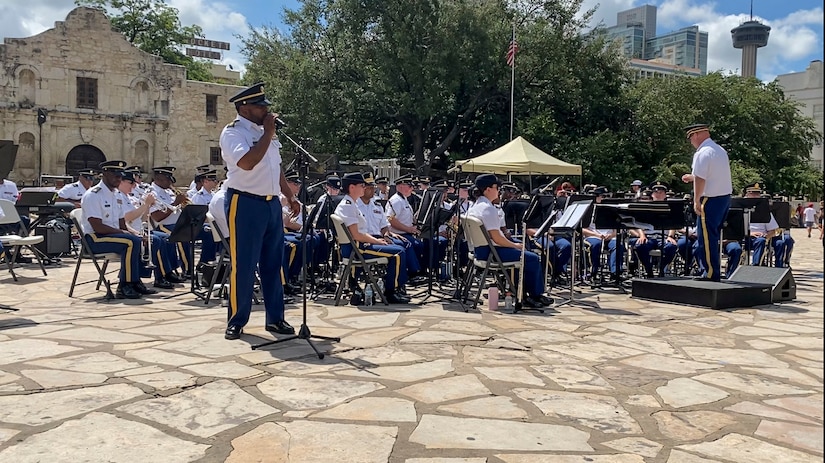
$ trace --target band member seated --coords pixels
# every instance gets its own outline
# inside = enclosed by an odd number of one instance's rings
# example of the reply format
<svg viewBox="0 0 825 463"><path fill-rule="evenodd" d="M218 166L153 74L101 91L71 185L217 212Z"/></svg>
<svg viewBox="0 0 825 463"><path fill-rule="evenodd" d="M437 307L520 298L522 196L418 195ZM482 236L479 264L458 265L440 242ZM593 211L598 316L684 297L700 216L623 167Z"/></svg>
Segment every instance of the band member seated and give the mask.
<svg viewBox="0 0 825 463"><path fill-rule="evenodd" d="M611 279L615 279L618 264L621 260L621 253L617 246L617 233L615 229L597 229L595 225L595 213L593 220L588 228L583 228L582 233L586 242L590 246L591 266L591 276L597 275L600 267L600 259L604 243L607 243L609 254L608 260ZM593 190L596 204L600 204L607 195L607 187L598 187Z"/></svg>
<svg viewBox="0 0 825 463"><path fill-rule="evenodd" d="M138 299L143 294L152 294L157 292L146 287L140 280L140 265L141 239L128 231L124 218L123 205L125 199L117 190L122 178L122 170L127 164L123 161L114 160L103 162L99 166L103 173L101 182L85 192L81 201L82 219L81 225L84 237L93 253L115 253L121 255L121 266L119 274L119 282L116 294L118 298Z"/></svg>
<svg viewBox="0 0 825 463"><path fill-rule="evenodd" d="M642 229L630 230L629 233L632 237L629 241L631 247L634 251L634 256L642 265L648 278L652 278L654 275L652 261L650 252L655 249L660 249L660 243L662 254L659 263L659 274L663 275L665 269L674 259L678 249L677 242L674 237L674 231L670 230L665 231L648 228L642 228ZM660 182L656 182L649 187L652 202L653 201L667 201L667 186ZM663 235L665 240L662 244Z"/></svg>
<svg viewBox="0 0 825 463"><path fill-rule="evenodd" d="M397 289L404 285L407 281L405 251L401 246L394 245L387 239L373 237L367 233L367 224L366 219L357 206L355 198L363 197L366 181L361 173L348 173L342 177L342 186L345 196L336 208L334 213L341 218L361 252L366 258L383 257L388 258L385 280L385 297L388 303L409 303L409 298L398 293ZM341 256L349 256L352 252L352 243L341 246Z"/></svg>
<svg viewBox="0 0 825 463"><path fill-rule="evenodd" d="M293 295L299 292L300 286L297 280L302 268L304 251L301 240L304 225L303 210L296 214L292 211L285 195L282 192L281 197L283 220L284 224L285 254L282 269L282 276L285 294ZM321 236L313 231L308 231L305 242L307 246L307 263L312 264L313 256L322 241ZM301 189L302 181L298 172L291 171L284 174L286 181L295 198L297 198Z"/></svg>
<svg viewBox="0 0 825 463"><path fill-rule="evenodd" d="M213 190L216 189L218 183L217 176L217 171L213 169L200 174L201 178L201 185L199 190L194 194L190 198L191 203L197 205L204 205L208 206L213 196ZM199 264L212 262L216 259L217 247L208 225L205 223L197 238L201 243L201 252Z"/></svg>
<svg viewBox="0 0 825 463"><path fill-rule="evenodd" d="M770 217L770 222L766 223L750 223L750 243L746 243L752 251L752 265L761 265L763 258L766 245L769 239L773 249L775 258L775 267L780 268L784 267L786 263L786 256L789 256L793 248L794 241L789 235L785 236L781 231L772 213ZM745 187L745 197L750 198L758 198L762 195L762 190L759 183L755 183Z"/></svg>
<svg viewBox="0 0 825 463"><path fill-rule="evenodd" d="M189 186L188 185L187 193L194 190L195 194L202 187L198 182L198 177L202 174L211 170L208 164L206 165L200 165L195 168L196 174Z"/></svg>
<svg viewBox="0 0 825 463"><path fill-rule="evenodd" d="M150 185L144 182L144 174L140 166L135 165L128 167L123 171L131 173L135 181L132 193L133 194L138 197L141 198L150 190Z"/></svg>
<svg viewBox="0 0 825 463"><path fill-rule="evenodd" d="M174 283L181 283L185 280L172 273L175 267L172 262L176 256L169 257L168 234L151 229L149 236L143 236L145 231L144 224L148 224L148 214L151 207L155 202L154 194L149 194L144 197L140 197L134 194L136 183L134 175L131 171L124 171L118 189L126 199L123 203L124 218L128 231L141 237L143 241L147 241L145 245L148 251L148 239L151 239L151 253L149 257L154 267L153 271L154 277L154 287L164 289L174 289Z"/></svg>
<svg viewBox="0 0 825 463"><path fill-rule="evenodd" d="M523 276L524 284L524 295L522 303L525 307L539 308L553 304L554 300L544 295L544 278L539 257L536 253L524 250L523 244L507 239L500 229L501 220L492 201L499 197L499 187L501 183L494 174L483 174L476 178L475 185L481 195L477 199L468 212L468 216L479 219L487 230L499 256L505 262L511 262L520 261L523 252L524 260ZM474 253L477 258L483 260L487 259L491 251L488 245L474 247Z"/></svg>
<svg viewBox="0 0 825 463"><path fill-rule="evenodd" d="M389 195L390 191L389 186L389 181L388 177L378 177L375 179L376 183L376 194L375 192L376 199L385 201L389 199Z"/></svg>
<svg viewBox="0 0 825 463"><path fill-rule="evenodd" d="M383 239L388 239L393 244L404 248L408 275L416 274L421 271L415 254L415 250L409 241L402 236L398 234L391 232L388 219L383 209L376 201L374 195L377 190L371 173L366 173L364 176L366 182L363 196L355 202L367 221L366 233L376 238ZM420 276L412 277L408 282L412 285L416 285L424 283L424 278ZM403 293L405 288L401 287L398 290Z"/></svg>
<svg viewBox="0 0 825 463"><path fill-rule="evenodd" d="M187 196L174 190L173 185L176 181L174 174L176 168L169 166L153 168L153 182L150 188L157 200L150 210L150 215L158 230L167 234L171 234L180 215L180 208L189 203ZM170 243L170 248L174 247L180 260L184 276L188 278L192 276L192 263L190 262L189 243Z"/></svg>
<svg viewBox="0 0 825 463"><path fill-rule="evenodd" d="M390 226L390 231L401 236L411 244L414 250L416 261L408 264L413 268L421 268L419 258L423 255L424 247L424 243L417 237L420 233L418 228L414 223L415 218L412 206L407 199L412 196L412 178L408 176L404 176L395 180L396 192L388 201L385 210Z"/></svg>
<svg viewBox="0 0 825 463"><path fill-rule="evenodd" d="M64 186L57 192L58 201L69 202L75 205L75 207L80 207L83 194L94 185L97 180L97 173L92 169L83 169L78 172L78 181Z"/></svg>

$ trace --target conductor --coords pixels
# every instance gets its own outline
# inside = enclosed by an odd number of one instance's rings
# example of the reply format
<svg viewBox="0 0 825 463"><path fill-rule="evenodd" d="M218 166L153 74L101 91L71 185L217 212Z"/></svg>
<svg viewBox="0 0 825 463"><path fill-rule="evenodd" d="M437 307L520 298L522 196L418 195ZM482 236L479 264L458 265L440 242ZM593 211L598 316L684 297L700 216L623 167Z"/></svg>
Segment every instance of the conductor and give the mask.
<svg viewBox="0 0 825 463"><path fill-rule="evenodd" d="M719 242L722 225L730 206L730 198L732 191L732 185L728 153L710 138L709 130L707 124L694 124L685 128L687 139L696 150L693 157L691 173L682 175L682 181L686 183L694 182L694 209L697 215L697 258L705 272L702 276L695 278L698 280L719 282L721 278L721 270Z"/></svg>
<svg viewBox="0 0 825 463"><path fill-rule="evenodd" d="M229 231L229 245L231 258L230 291L225 339L239 339L250 316L256 267L259 271L266 318L265 327L267 331L283 334L294 334L294 328L284 320L284 292L280 276L283 258L284 228L279 194L283 193L294 214L300 213L300 206L288 184L281 169L280 143L276 136L277 115L269 112L270 101L266 99L263 83L258 83L234 95L229 101L235 104L238 117L224 128L220 137L222 156L228 168L225 207Z"/></svg>

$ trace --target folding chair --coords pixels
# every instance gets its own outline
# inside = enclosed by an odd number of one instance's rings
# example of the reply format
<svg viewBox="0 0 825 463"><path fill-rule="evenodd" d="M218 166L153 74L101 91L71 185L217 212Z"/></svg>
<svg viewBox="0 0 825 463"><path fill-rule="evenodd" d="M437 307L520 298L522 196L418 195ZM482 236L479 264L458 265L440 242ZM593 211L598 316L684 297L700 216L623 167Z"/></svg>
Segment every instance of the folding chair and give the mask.
<svg viewBox="0 0 825 463"><path fill-rule="evenodd" d="M114 299L114 294L111 289L111 285L106 278L107 269L110 261L120 262L120 255L115 253L101 253L95 254L91 249L89 244L86 240L81 224L82 218L82 211L79 207L70 212L70 216L73 224L77 230L80 237L80 241L81 247L78 253L77 262L74 274L68 295L69 297L73 297L73 292L76 285L81 263L84 259L92 261L98 273L96 290L100 289L102 283L106 289L106 300Z"/></svg>
<svg viewBox="0 0 825 463"><path fill-rule="evenodd" d="M14 266L22 248L27 248L33 253L39 264L44 276L48 275L47 274L41 258L41 253L33 246L44 241L44 236L23 236L14 234L0 236L0 241L4 248L9 248L8 253L5 258L10 273L16 283L18 279L14 271ZM27 235L26 230L14 205L11 201L0 199L0 209L2 209L3 215L0 219L0 225L17 225L19 233Z"/></svg>
<svg viewBox="0 0 825 463"><path fill-rule="evenodd" d="M222 274L221 280L219 284L219 295L224 293L228 277L231 270L231 260L229 254L229 246L226 238L221 231L212 214L207 211L206 218L207 223L211 229L212 236L214 241L221 244L221 249L217 256L214 270L209 285L204 303L208 305L210 300L216 283L220 275Z"/></svg>
<svg viewBox="0 0 825 463"><path fill-rule="evenodd" d="M482 246L487 246L491 249L487 260L481 260L475 252L472 253L472 268L469 272L465 294L468 294L474 278L477 273L481 271L478 287L472 308L477 308L481 295L482 289L486 282L487 275L492 272L498 285L502 291L510 288L514 295L517 294L516 287L513 281L511 273L521 269L521 261L505 262L501 259L489 234L480 219L473 217L466 217L463 223L465 234L469 243L475 248Z"/></svg>
<svg viewBox="0 0 825 463"><path fill-rule="evenodd" d="M342 259L341 263L344 267L336 292L335 299L335 306L339 305L345 282L353 270L357 268L363 268L367 284L371 285L374 294L378 294L381 300L385 305L389 305L383 293L379 288L376 277L373 272L373 267L377 265L387 265L389 260L385 257L369 258L368 260L362 253L357 243L352 237L348 229L344 224L343 219L335 214L329 215L335 227L337 241L340 247L347 244L351 244L352 251L349 256L341 255Z"/></svg>

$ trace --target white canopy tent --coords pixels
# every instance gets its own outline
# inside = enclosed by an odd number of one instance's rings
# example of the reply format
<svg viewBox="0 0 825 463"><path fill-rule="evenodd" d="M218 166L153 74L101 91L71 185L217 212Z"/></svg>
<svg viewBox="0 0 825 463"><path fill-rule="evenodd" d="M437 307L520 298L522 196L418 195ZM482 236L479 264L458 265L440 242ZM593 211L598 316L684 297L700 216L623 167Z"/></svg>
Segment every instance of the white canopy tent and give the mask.
<svg viewBox="0 0 825 463"><path fill-rule="evenodd" d="M581 176L581 166L562 161L544 152L519 136L510 142L490 152L468 160L457 161L455 168L463 172L504 174L509 175L527 175L536 174L566 176Z"/></svg>

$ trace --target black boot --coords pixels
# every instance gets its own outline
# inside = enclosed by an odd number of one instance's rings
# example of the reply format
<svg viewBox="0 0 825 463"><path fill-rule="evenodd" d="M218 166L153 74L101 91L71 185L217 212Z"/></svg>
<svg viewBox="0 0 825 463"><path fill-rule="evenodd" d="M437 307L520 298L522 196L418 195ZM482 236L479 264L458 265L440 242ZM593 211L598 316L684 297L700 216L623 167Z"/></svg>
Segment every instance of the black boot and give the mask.
<svg viewBox="0 0 825 463"><path fill-rule="evenodd" d="M138 281L132 283L133 288L139 293L143 295L157 294L157 291L152 289L147 288L142 282L143 281Z"/></svg>
<svg viewBox="0 0 825 463"><path fill-rule="evenodd" d="M141 297L141 294L133 287L131 283L120 283L117 289L116 293L116 297L120 299L137 299Z"/></svg>

